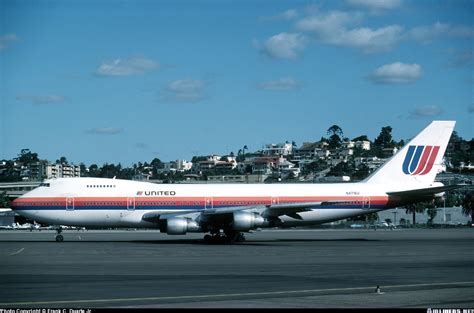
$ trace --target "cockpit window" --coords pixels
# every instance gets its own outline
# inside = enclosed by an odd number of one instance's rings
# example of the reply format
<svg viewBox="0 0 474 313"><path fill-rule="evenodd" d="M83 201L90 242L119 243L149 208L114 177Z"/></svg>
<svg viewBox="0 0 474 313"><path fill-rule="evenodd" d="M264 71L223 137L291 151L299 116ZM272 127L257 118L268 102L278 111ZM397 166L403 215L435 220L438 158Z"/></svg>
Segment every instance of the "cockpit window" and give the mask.
<svg viewBox="0 0 474 313"><path fill-rule="evenodd" d="M38 186L43 187L50 187L50 183L42 183Z"/></svg>

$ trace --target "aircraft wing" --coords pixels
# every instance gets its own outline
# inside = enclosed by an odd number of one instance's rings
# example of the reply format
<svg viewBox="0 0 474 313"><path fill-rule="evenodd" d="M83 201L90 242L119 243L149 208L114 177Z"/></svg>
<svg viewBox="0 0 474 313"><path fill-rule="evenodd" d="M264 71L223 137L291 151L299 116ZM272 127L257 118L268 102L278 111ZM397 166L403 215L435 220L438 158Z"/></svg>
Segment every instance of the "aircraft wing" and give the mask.
<svg viewBox="0 0 474 313"><path fill-rule="evenodd" d="M167 213L162 211L151 211L144 214L143 213L142 219L149 222L156 222L170 218L197 212L198 211L192 210L184 210L182 211L175 212L171 213Z"/></svg>
<svg viewBox="0 0 474 313"><path fill-rule="evenodd" d="M287 215L291 217L300 218L297 214L299 212L311 211L312 209L316 209L323 206L333 205L339 203L348 201L323 201L321 202L315 202L293 203L287 203L275 204L269 205L262 215L265 217L276 217L284 215Z"/></svg>
<svg viewBox="0 0 474 313"><path fill-rule="evenodd" d="M319 207L324 206L331 205L348 201L324 201L322 202L286 203L275 204L267 205L249 206L227 207L217 208L204 211L203 214L208 216L213 215L227 214L239 211L250 210L254 210L260 212L263 217L276 217L284 215L292 216L292 217L296 216L295 214L299 212L310 211Z"/></svg>
<svg viewBox="0 0 474 313"><path fill-rule="evenodd" d="M145 213L141 219L152 222L194 213L198 213L208 217L230 214L240 211L252 210L253 211L258 212L264 217L276 217L286 215L300 219L302 218L296 214L299 212L311 211L312 210L324 206L347 202L346 200L336 201L308 202L298 203L285 203L266 205L240 206L224 207L215 208L203 210L202 211L190 210L175 212L165 213L161 211L153 211Z"/></svg>
<svg viewBox="0 0 474 313"><path fill-rule="evenodd" d="M391 196L408 197L421 197L426 196L426 197L430 196L447 191L456 189L468 185L461 184L457 184L455 185L440 186L418 189L402 191L388 192L387 191L387 195Z"/></svg>

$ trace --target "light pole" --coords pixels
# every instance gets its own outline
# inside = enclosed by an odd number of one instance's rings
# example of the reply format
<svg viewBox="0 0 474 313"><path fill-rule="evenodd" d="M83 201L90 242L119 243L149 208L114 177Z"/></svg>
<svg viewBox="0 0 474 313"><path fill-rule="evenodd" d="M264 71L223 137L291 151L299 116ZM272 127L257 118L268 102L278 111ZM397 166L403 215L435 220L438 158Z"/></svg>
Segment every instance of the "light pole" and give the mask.
<svg viewBox="0 0 474 313"><path fill-rule="evenodd" d="M446 224L446 214L445 210L446 208L445 204L446 202L446 198L444 195L443 197L443 223Z"/></svg>

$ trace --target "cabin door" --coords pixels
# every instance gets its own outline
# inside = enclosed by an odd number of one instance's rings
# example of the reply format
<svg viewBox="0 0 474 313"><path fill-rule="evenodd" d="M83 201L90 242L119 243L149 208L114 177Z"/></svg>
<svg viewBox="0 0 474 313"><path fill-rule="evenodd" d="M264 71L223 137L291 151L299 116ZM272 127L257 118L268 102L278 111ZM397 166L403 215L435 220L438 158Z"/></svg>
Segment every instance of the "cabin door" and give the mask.
<svg viewBox="0 0 474 313"><path fill-rule="evenodd" d="M363 197L363 201L362 208L365 209L370 209L370 197Z"/></svg>
<svg viewBox="0 0 474 313"><path fill-rule="evenodd" d="M127 199L127 210L131 211L135 210L135 199L134 197L130 197L128 198Z"/></svg>
<svg viewBox="0 0 474 313"><path fill-rule="evenodd" d="M71 211L75 210L74 209L74 198L72 197L67 197L66 200L66 210Z"/></svg>
<svg viewBox="0 0 474 313"><path fill-rule="evenodd" d="M213 201L212 197L206 197L205 200L205 210L209 210L213 208Z"/></svg>

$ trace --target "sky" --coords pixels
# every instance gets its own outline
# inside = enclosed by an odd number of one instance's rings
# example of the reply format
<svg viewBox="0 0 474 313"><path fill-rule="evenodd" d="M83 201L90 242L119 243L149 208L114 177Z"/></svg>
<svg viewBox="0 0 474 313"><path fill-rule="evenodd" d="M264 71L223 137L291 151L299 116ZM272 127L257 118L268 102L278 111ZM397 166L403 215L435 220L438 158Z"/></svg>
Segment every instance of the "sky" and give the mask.
<svg viewBox="0 0 474 313"><path fill-rule="evenodd" d="M139 161L189 159L196 155L236 153L246 144L251 152L258 150L268 143L318 141L332 124L339 125L348 139L366 134L372 141L384 126L392 126L395 140L412 138L432 120L455 120L458 134L469 141L474 135L474 24L474 1L345 0L337 1L262 0L242 1L208 0L148 1L85 1L21 1L0 0L0 159L13 159L23 148L29 148L41 158L53 161L63 156L75 164L119 163L128 166Z"/></svg>

